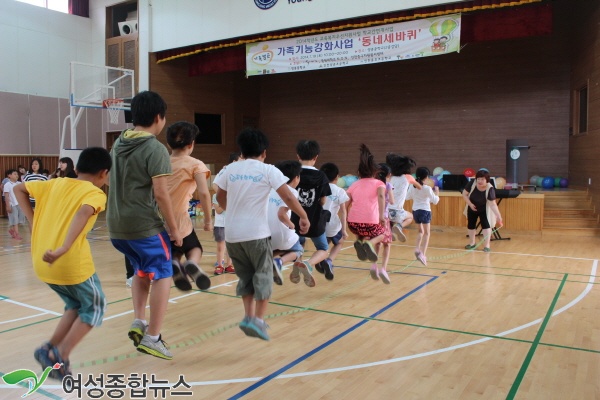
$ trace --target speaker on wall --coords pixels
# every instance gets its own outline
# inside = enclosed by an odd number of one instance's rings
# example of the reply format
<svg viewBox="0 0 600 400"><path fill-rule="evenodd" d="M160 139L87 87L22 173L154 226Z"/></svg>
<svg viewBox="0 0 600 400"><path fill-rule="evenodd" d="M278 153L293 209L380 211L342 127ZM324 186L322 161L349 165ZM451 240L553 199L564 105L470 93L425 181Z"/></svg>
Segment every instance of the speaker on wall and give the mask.
<svg viewBox="0 0 600 400"><path fill-rule="evenodd" d="M135 33L138 31L137 26L137 21L133 20L121 22L118 23L120 34L122 36L130 34Z"/></svg>

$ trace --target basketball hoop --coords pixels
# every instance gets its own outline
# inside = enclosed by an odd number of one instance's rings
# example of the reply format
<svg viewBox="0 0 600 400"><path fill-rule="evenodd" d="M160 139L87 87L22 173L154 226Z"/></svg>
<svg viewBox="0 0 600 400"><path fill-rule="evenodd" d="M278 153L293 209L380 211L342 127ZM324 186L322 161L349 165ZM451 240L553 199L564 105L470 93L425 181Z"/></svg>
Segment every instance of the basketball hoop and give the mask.
<svg viewBox="0 0 600 400"><path fill-rule="evenodd" d="M104 99L102 103L103 107L108 110L111 124L117 124L119 121L119 114L122 109L124 102L122 99Z"/></svg>

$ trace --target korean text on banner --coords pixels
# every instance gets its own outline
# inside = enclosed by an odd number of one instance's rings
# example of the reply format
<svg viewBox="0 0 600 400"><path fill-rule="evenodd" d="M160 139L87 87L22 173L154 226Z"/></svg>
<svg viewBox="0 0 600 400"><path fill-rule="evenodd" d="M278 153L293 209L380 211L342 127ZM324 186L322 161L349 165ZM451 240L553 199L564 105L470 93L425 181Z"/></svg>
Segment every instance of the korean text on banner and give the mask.
<svg viewBox="0 0 600 400"><path fill-rule="evenodd" d="M246 60L247 76L316 70L370 64L446 54L460 51L460 32L461 18L460 13L438 17L428 18L413 21L318 35L246 44Z"/></svg>

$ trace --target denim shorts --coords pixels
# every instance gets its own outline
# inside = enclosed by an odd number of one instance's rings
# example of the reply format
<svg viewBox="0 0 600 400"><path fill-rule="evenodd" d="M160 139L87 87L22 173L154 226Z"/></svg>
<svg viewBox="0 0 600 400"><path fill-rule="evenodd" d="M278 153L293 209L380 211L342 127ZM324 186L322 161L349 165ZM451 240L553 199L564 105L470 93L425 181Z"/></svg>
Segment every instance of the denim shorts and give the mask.
<svg viewBox="0 0 600 400"><path fill-rule="evenodd" d="M413 210L413 214L414 220L416 224L428 224L431 222L431 218L432 216L431 211L423 210Z"/></svg>
<svg viewBox="0 0 600 400"><path fill-rule="evenodd" d="M274 250L274 256L282 256L286 254L292 253L292 252L296 254L296 260L301 259L302 256L304 252L304 249L299 239L290 249L284 250Z"/></svg>
<svg viewBox="0 0 600 400"><path fill-rule="evenodd" d="M317 251L318 250L328 251L328 243L327 238L325 232L322 235L315 237L310 238L314 245ZM306 238L302 236L300 236L299 241L302 246L304 245Z"/></svg>
<svg viewBox="0 0 600 400"><path fill-rule="evenodd" d="M58 294L65 303L65 311L70 310L77 310L79 318L85 323L94 327L97 327L101 325L106 307L106 300L98 277L95 272L91 277L81 283L73 285L64 285L48 284L50 288Z"/></svg>
<svg viewBox="0 0 600 400"><path fill-rule="evenodd" d="M337 234L332 237L327 237L327 240L335 245L337 245L341 242L342 238L342 230L340 230Z"/></svg>

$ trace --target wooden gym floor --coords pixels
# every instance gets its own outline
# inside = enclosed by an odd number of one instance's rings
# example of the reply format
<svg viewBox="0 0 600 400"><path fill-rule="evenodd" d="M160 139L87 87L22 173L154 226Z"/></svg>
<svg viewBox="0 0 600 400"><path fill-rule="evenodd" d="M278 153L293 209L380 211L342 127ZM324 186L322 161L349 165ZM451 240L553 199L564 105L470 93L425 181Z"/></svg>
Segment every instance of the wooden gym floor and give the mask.
<svg viewBox="0 0 600 400"><path fill-rule="evenodd" d="M81 375L84 382L118 374L128 381L136 374L168 383L156 383L146 393L147 398L251 399L600 399L600 291L598 281L599 238L549 236L500 232L512 240L492 241L492 253L464 250L465 232L461 228L433 227L426 268L413 259L414 227L408 231L408 243L394 242L389 268L392 282L389 286L369 278L369 264L357 260L350 240L336 262L335 279L329 282L316 272L317 287L289 283L287 269L283 286L274 286L274 294L268 310L271 342L246 337L237 326L243 315L241 300L235 297L236 275L213 276L210 291L179 292L174 286L162 334L175 356L170 362L136 352L126 334L132 319L131 291L125 285L124 259L110 244L102 215L90 237L96 265L108 302L104 323L85 338L71 356L73 372ZM33 275L26 228L21 230L26 240L18 243L7 235L7 219L0 219L0 310L1 376L16 369L29 369L40 375L40 369L33 357L33 349L50 337L63 308L60 298ZM66 393L58 381L47 379L29 399L91 398L102 393L101 387L84 386L80 396L75 392ZM197 230L205 250L202 267L212 275L215 249L212 234ZM23 386L12 386L0 381L0 399L18 398L28 390ZM104 398L133 398L131 387L124 389L122 397L105 386ZM173 389L181 375L186 384ZM167 387L162 395L158 387Z"/></svg>

